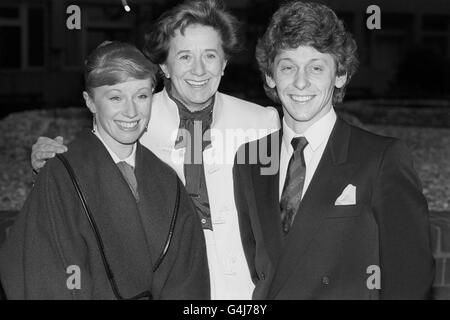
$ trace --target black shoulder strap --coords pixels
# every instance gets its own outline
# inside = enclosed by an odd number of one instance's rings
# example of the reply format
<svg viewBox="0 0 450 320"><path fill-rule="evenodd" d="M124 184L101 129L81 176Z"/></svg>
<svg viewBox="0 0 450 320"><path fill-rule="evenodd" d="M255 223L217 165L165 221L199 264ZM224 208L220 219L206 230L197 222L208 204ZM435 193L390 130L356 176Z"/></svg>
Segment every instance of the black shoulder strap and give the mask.
<svg viewBox="0 0 450 320"><path fill-rule="evenodd" d="M163 251L162 252L158 259L153 268L153 272L154 272L158 269L164 258L168 250L171 243L171 242L175 228L175 224L177 219L179 209L180 193L180 180L176 174L175 174L177 181L177 186L175 202L173 211L170 225L169 230Z"/></svg>
<svg viewBox="0 0 450 320"><path fill-rule="evenodd" d="M115 278L114 277L106 257L105 255L103 242L99 232L85 198L78 183L76 176L71 166L65 157L61 154L56 154L57 158L62 162L66 169L69 175L84 209L84 212L94 233L104 266L109 279ZM173 210L172 215L169 231L166 240L164 248L156 262L153 268L154 273L159 267L168 251L173 235L178 214L179 209L180 191L180 181L177 176L177 186L175 202Z"/></svg>
<svg viewBox="0 0 450 320"><path fill-rule="evenodd" d="M93 218L84 195L81 190L75 174L71 166L65 157L61 154L57 154L56 156L62 163L66 169L71 179L73 185L76 191L81 203L83 207L83 210L89 222L91 228L96 238L97 243L105 269L106 272L109 279L115 278L114 277L104 252L104 245L96 224Z"/></svg>

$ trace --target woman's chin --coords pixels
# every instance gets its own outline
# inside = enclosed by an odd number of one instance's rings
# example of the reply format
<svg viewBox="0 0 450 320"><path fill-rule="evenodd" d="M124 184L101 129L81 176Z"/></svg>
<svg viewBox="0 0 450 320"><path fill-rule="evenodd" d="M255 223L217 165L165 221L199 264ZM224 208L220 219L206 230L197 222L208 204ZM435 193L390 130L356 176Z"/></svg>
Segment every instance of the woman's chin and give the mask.
<svg viewBox="0 0 450 320"><path fill-rule="evenodd" d="M143 130L137 130L134 132L130 132L118 134L115 138L115 140L122 144L129 145L129 144L133 144L139 139L143 132Z"/></svg>

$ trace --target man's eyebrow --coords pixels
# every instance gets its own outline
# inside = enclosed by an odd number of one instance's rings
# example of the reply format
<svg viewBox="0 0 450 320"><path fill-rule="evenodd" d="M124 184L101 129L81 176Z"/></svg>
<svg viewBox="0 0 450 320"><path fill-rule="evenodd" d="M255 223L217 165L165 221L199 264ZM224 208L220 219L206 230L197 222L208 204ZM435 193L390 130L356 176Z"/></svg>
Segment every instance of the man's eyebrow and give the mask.
<svg viewBox="0 0 450 320"><path fill-rule="evenodd" d="M325 59L321 58L313 58L309 60L304 63L308 64L312 62L322 62L327 63ZM285 57L278 59L277 64L283 61L286 61L293 62L293 59L289 57Z"/></svg>
<svg viewBox="0 0 450 320"><path fill-rule="evenodd" d="M281 58L277 59L277 61L278 59L277 64L281 62L286 60L292 62L292 59L288 57L283 57L285 58Z"/></svg>

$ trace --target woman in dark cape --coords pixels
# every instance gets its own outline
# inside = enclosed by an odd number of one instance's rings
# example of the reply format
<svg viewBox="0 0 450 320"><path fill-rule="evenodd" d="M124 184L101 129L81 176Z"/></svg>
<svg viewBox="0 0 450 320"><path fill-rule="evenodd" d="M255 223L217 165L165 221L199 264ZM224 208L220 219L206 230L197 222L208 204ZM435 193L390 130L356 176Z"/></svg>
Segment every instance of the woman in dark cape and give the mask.
<svg viewBox="0 0 450 320"><path fill-rule="evenodd" d="M82 131L70 145L65 157L73 169L81 190L85 197L102 240L104 252L114 277L115 283L122 297L132 297L144 292L150 292L153 299L209 299L209 278L204 240L200 223L195 215L192 203L181 183L177 218L168 250L157 270L152 272L166 245L177 198L177 177L174 171L137 141L148 123L155 69L135 47L123 43L111 42L99 46L90 56L87 62L85 99L96 120L93 131ZM41 172L5 244L0 251L0 277L8 299L117 299L105 268L96 238L67 170L59 159L53 158ZM133 68L126 69L124 79L118 79L117 64L113 66L114 60L124 67L134 62ZM130 178L120 165L126 162L134 178ZM89 68L89 60L94 67Z"/></svg>

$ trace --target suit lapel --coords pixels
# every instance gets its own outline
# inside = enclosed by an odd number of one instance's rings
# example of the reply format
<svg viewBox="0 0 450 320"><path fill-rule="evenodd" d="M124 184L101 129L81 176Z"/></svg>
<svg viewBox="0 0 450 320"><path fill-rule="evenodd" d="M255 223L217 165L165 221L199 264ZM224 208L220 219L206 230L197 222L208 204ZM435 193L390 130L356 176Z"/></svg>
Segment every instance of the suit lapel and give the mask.
<svg viewBox="0 0 450 320"><path fill-rule="evenodd" d="M331 134L328 142L321 159L302 201L290 231L285 241L285 247L279 261L269 294L269 298L273 298L277 294L301 260L322 223L324 218L339 194L348 182L349 177L356 168L357 164L348 162L347 159L350 136L350 126L338 118Z"/></svg>

